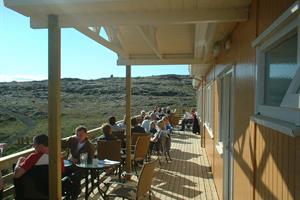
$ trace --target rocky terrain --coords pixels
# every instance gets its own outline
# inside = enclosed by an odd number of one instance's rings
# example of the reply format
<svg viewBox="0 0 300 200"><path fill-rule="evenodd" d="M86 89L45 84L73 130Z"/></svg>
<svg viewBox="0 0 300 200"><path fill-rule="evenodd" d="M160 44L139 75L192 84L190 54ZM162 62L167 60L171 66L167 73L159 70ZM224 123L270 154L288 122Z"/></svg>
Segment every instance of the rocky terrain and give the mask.
<svg viewBox="0 0 300 200"><path fill-rule="evenodd" d="M80 124L84 124L90 129L98 127L112 115L116 116L118 120L122 119L125 113L125 78L117 78L105 78L94 80L86 80L67 78L62 80L61 100L62 106L61 110L62 128L62 133L64 137L72 134L75 127ZM10 153L24 148L17 144L18 138L31 137L39 133L47 133L47 97L48 90L47 81L34 81L32 82L18 82L0 83L0 127L0 143L9 143L8 148L5 152ZM132 79L132 114L138 114L142 109L151 110L156 106L164 107L169 106L173 109L189 108L195 106L194 91L192 87L191 79L187 76L173 75L160 75L162 76L139 77Z"/></svg>

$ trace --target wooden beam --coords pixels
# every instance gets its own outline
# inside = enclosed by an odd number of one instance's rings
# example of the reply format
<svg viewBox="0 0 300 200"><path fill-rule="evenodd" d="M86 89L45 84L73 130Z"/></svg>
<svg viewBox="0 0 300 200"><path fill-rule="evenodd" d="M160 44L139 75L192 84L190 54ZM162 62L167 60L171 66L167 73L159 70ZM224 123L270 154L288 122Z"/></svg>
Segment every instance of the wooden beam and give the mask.
<svg viewBox="0 0 300 200"><path fill-rule="evenodd" d="M128 52L128 51L125 47L124 43L121 41L120 34L118 32L118 28L117 28L110 26L106 26L102 28L106 29L105 30L108 36L110 41L116 46L121 49L123 49L124 52Z"/></svg>
<svg viewBox="0 0 300 200"><path fill-rule="evenodd" d="M88 37L92 39L98 43L113 51L122 57L127 58L129 57L128 53L118 47L117 47L112 43L108 41L103 38L98 34L88 28L80 27L76 26L75 29L77 30Z"/></svg>
<svg viewBox="0 0 300 200"><path fill-rule="evenodd" d="M126 155L126 171L127 173L131 173L132 169L131 168L131 130L131 67L130 65L126 65L126 152L128 152Z"/></svg>
<svg viewBox="0 0 300 200"><path fill-rule="evenodd" d="M61 199L61 139L61 122L60 117L61 113L60 109L61 105L60 103L61 73L61 34L59 26L59 21L57 16L53 15L49 15L48 19L49 23L48 28L48 125L49 147L49 199Z"/></svg>
<svg viewBox="0 0 300 200"><path fill-rule="evenodd" d="M137 29L141 35L148 45L153 51L157 56L158 58L162 59L162 57L161 53L158 48L156 37L156 32L154 28L155 27L147 27L137 26Z"/></svg>
<svg viewBox="0 0 300 200"><path fill-rule="evenodd" d="M194 50L194 57L202 60L204 56L205 49L206 43L206 34L209 24L207 23L197 23L199 24L195 24L195 33Z"/></svg>
<svg viewBox="0 0 300 200"><path fill-rule="evenodd" d="M85 13L83 11L79 13L71 13L69 14L65 11L59 14L61 27L72 27L80 25L86 27L97 26L132 25L154 25L175 24L198 23L205 23L245 21L248 19L248 8L202 8L197 10L189 11L149 11L147 12L143 11L126 13L122 12L122 13L117 12L113 13L102 13L98 12L92 13ZM34 28L46 28L46 24L41 13L30 13L31 27Z"/></svg>
<svg viewBox="0 0 300 200"><path fill-rule="evenodd" d="M188 56L184 57L180 55L179 54L177 58L176 55L175 55L171 57L164 56L163 59L160 59L156 57L156 55L151 56L153 57L139 57L135 58L130 56L130 59L120 58L117 61L117 65L172 65L191 64L201 64L201 60L199 59L195 59L192 54L192 56Z"/></svg>

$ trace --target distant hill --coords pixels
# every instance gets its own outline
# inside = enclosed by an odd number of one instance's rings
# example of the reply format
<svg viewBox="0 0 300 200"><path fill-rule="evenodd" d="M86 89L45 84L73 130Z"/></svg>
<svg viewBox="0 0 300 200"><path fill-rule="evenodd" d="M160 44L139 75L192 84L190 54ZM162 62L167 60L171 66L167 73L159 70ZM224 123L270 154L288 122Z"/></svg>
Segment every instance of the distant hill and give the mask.
<svg viewBox="0 0 300 200"><path fill-rule="evenodd" d="M97 127L108 119L112 115L116 116L118 120L122 119L125 113L125 78L120 78L115 77L111 78L103 78L95 80L85 80L70 78L62 79L61 101L62 105L61 111L62 127L62 133L64 137L72 134L75 127L80 124L84 124L90 129ZM27 135L31 137L39 133L47 133L47 106L48 90L47 81L34 81L30 82L18 82L0 83L0 124L1 128L0 133L0 142L8 142L16 143L17 138L22 137ZM133 115L137 114L143 109L147 111L151 110L156 106L164 107L169 106L173 109L189 108L195 106L194 92L191 80L188 76L178 75L162 75L160 76L140 77L132 78L132 111Z"/></svg>

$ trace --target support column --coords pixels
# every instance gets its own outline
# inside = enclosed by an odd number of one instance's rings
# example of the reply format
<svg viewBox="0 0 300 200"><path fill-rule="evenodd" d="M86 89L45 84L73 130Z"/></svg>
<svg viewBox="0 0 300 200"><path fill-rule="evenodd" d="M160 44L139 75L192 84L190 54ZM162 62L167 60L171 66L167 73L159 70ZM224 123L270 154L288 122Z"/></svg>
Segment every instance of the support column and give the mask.
<svg viewBox="0 0 300 200"><path fill-rule="evenodd" d="M126 150L127 154L126 159L126 171L127 173L131 173L131 151L131 67L130 65L126 65Z"/></svg>
<svg viewBox="0 0 300 200"><path fill-rule="evenodd" d="M205 84L204 80L204 76L202 76L201 79L201 83L202 89L201 87L202 92L201 101L201 108L202 106L201 113L201 125L200 130L201 134L200 132L201 138L201 147L205 148L205 132L204 128L205 110L205 105L206 101L204 95L207 95L205 94L204 93L204 84Z"/></svg>
<svg viewBox="0 0 300 200"><path fill-rule="evenodd" d="M60 106L60 89L61 85L60 81L61 73L61 34L59 24L58 16L54 15L49 15L48 18L48 125L49 147L49 199L61 200L61 126L60 113L61 115Z"/></svg>

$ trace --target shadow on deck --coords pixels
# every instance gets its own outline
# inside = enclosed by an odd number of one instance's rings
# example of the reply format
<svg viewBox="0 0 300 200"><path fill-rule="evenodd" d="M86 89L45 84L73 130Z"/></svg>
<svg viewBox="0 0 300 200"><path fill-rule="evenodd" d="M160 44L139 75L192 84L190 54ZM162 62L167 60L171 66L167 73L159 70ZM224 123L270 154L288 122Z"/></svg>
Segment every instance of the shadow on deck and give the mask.
<svg viewBox="0 0 300 200"><path fill-rule="evenodd" d="M180 134L172 134L172 142L171 153L172 161L167 163L163 157L161 159L162 165L158 165L154 180L153 181L152 188L153 194L151 199L176 199L180 200L193 199L209 199L218 200L218 198L206 154L204 149L200 147L200 136L185 132ZM100 197L96 194L92 199L97 199Z"/></svg>

